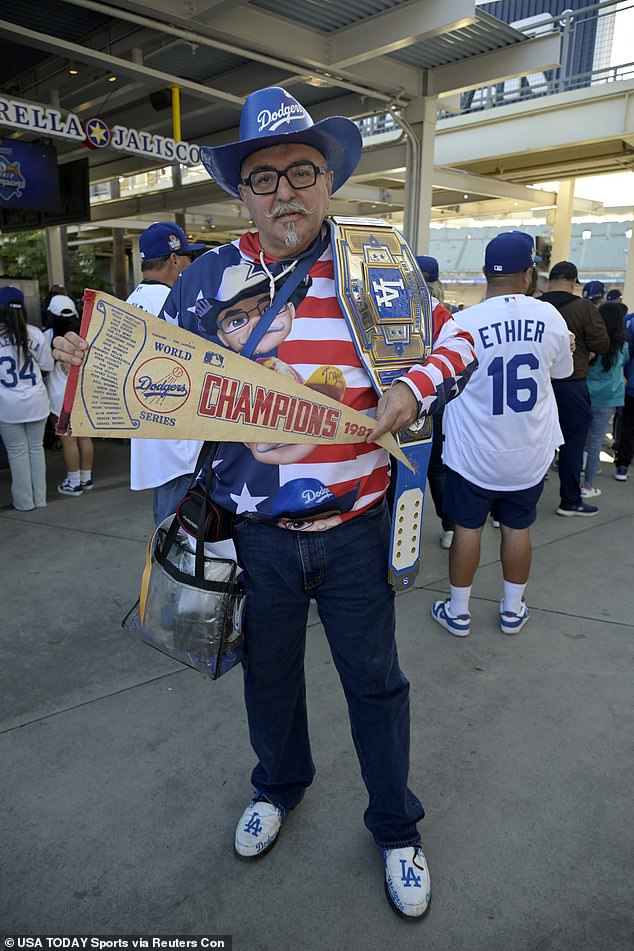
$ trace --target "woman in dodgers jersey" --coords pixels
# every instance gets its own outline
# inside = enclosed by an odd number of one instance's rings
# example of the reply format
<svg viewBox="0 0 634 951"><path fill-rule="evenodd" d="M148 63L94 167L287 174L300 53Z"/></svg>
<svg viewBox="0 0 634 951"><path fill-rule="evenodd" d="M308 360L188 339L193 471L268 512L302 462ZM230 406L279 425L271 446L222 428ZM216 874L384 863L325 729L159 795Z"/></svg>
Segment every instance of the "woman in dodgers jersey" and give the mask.
<svg viewBox="0 0 634 951"><path fill-rule="evenodd" d="M27 511L46 506L46 465L43 444L44 429L49 412L49 397L41 374L53 369L54 362L49 345L40 329L27 324L23 293L15 286L0 287L0 434L7 450L11 474L11 489L13 506L16 510Z"/></svg>
<svg viewBox="0 0 634 951"><path fill-rule="evenodd" d="M551 305L526 296L534 274L532 237L520 232L502 233L488 243L485 253L486 300L454 316L457 323L472 334L479 365L459 400L448 403L444 415L445 446L443 458L448 467L444 504L448 515L457 523L449 559L450 599L434 602L431 616L452 634L463 637L470 633L469 603L472 583L479 563L481 531L493 506L500 522L504 596L500 604L500 627L504 634L518 634L528 620L528 609L523 598L530 568L531 550L529 527L536 518L536 506L543 489L543 481L556 448L563 442L551 378L566 378L573 370L570 333L561 314Z"/></svg>

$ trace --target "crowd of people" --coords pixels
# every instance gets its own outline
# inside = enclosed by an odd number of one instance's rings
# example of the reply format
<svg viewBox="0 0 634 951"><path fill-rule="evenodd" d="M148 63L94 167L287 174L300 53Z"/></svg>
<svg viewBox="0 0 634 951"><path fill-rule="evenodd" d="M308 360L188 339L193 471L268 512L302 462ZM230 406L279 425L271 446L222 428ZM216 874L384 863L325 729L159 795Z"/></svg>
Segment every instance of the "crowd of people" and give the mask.
<svg viewBox="0 0 634 951"><path fill-rule="evenodd" d="M625 480L634 450L634 372L624 388L634 344L623 304L593 280L579 296L577 267L564 260L551 269L549 290L536 299L534 239L519 231L501 233L487 245L483 266L487 289L482 303L450 313L443 303L438 263L428 256L416 259L431 291L429 352L379 394L356 347L336 290L336 263L326 218L330 196L350 178L359 160L363 143L356 123L339 116L314 122L301 104L284 89L270 86L246 97L238 142L201 149L201 160L218 186L245 204L256 230L194 259L197 249L171 221L152 224L140 238L143 279L127 301L255 360L271 354L303 381L327 367L341 381L340 400L368 414L372 429L364 444L306 447L291 457L246 443L220 443L212 461L211 500L232 515L234 540L247 594L244 690L250 738L257 761L250 778L254 790L235 828L234 852L245 861L261 859L277 844L286 814L299 806L314 777L305 693L304 652L309 603L315 599L347 701L352 735L369 801L363 819L382 854L385 892L392 909L409 920L421 920L430 908L431 881L418 826L424 815L423 803L409 786L410 733L408 680L400 669L396 647L395 592L388 582L390 462L376 438L434 419L430 490L441 525L440 544L449 550L450 597L433 603L432 618L450 633L463 637L471 632L470 595L479 560L482 528L490 516L500 525L503 584L498 618L503 634L517 635L530 619L525 594L532 556L529 532L555 451L559 449L560 516L595 516L597 461L604 431L617 407L623 407L615 476ZM10 458L14 508L27 510L47 504L42 434L48 414L59 415L60 373L83 360L88 345L78 334L76 308L64 292L50 297L50 335L27 325L23 299L15 287L0 290L0 430ZM191 477L200 443L132 440L132 488L153 488L156 524L174 510ZM92 486L92 444L68 436L63 444L67 473L57 491L73 498ZM363 552L363 585L359 585L359 553Z"/></svg>

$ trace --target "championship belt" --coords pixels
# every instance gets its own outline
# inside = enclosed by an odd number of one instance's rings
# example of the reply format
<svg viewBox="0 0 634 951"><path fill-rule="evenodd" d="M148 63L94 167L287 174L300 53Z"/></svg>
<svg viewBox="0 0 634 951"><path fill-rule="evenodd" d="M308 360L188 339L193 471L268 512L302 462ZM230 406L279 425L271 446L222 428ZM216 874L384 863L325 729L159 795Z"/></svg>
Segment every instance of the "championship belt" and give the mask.
<svg viewBox="0 0 634 951"><path fill-rule="evenodd" d="M379 396L414 364L424 362L432 346L432 319L430 294L411 250L397 230L385 221L332 216L328 219L331 229L336 289L339 302L345 315L357 352ZM402 463L397 463L394 493L389 581L396 591L410 587L418 572L425 482L432 441L432 420L428 416L397 435L398 443L416 471L410 472Z"/></svg>

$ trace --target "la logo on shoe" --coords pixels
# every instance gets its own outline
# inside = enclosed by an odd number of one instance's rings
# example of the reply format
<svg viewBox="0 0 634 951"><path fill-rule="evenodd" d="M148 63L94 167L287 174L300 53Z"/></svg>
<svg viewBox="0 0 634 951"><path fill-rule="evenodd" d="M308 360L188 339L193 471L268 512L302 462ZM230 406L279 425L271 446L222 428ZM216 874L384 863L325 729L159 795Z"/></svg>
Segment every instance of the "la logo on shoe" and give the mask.
<svg viewBox="0 0 634 951"><path fill-rule="evenodd" d="M413 866L404 859L400 859L401 871L401 880L405 887L412 887L412 886L420 888L422 884L421 876L416 874Z"/></svg>
<svg viewBox="0 0 634 951"><path fill-rule="evenodd" d="M249 833L256 837L260 835L262 831L262 824L260 820L258 812L253 812L249 820L244 827L244 831Z"/></svg>

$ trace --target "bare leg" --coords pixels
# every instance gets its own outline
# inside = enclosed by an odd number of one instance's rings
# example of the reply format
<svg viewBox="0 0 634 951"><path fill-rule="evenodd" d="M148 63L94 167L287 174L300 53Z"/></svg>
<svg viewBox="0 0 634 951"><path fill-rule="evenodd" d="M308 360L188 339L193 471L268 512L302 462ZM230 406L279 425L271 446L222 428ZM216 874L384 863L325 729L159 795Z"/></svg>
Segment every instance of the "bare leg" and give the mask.
<svg viewBox="0 0 634 951"><path fill-rule="evenodd" d="M456 524L453 543L449 556L449 575L451 585L465 588L471 586L480 560L480 546L482 527L475 529L466 528Z"/></svg>
<svg viewBox="0 0 634 951"><path fill-rule="evenodd" d="M60 436L62 446L64 461L66 466L67 472L77 472L80 467L80 451L77 437L67 436Z"/></svg>
<svg viewBox="0 0 634 951"><path fill-rule="evenodd" d="M500 551L504 580L516 584L527 584L531 563L532 551L529 532L529 528L519 529L514 529L501 524L501 542Z"/></svg>
<svg viewBox="0 0 634 951"><path fill-rule="evenodd" d="M89 437L78 437L79 450L79 457L78 467L82 470L92 470L94 458L94 445L93 440Z"/></svg>

